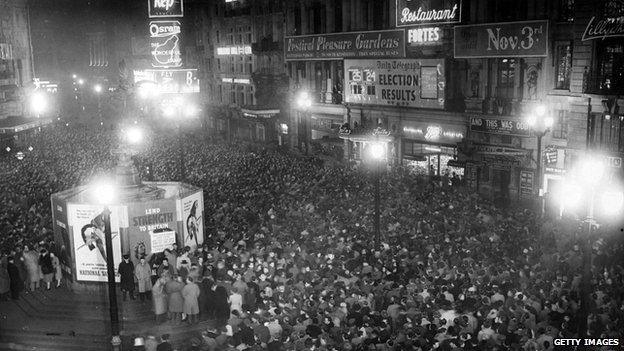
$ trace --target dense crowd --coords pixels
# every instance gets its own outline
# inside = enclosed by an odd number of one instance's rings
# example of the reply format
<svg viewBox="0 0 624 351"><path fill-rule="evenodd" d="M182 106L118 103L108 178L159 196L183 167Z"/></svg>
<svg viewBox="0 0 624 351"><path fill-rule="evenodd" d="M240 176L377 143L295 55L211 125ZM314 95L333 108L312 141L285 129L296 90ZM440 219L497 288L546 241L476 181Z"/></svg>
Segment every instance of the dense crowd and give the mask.
<svg viewBox="0 0 624 351"><path fill-rule="evenodd" d="M206 331L178 349L207 350L552 350L554 338L577 337L581 304L583 234L578 221L539 218L531 211L514 207L501 209L461 187L415 177L399 166L385 172L382 179L382 235L378 242L373 235L372 181L364 168L327 166L315 158L300 157L284 151L208 142L202 135L191 134L184 140L186 181L204 188L205 242L196 252L181 248L145 257L145 273L126 267L126 284L121 287L132 296L137 287L142 299L151 297L158 322L211 321ZM107 170L115 163L109 151L116 140L94 130L56 127L35 138L35 148L24 160L6 159L0 189L3 194L0 212L2 227L1 248L19 267L25 246L49 249L50 224L49 193L69 188ZM620 229L603 226L594 232L591 289L587 335L596 338L623 338L624 325L624 248ZM150 164L151 176L158 180L173 180L179 175L175 138L158 132L149 138L151 144L137 155L141 165ZM138 348L156 349L154 336L135 340Z"/></svg>

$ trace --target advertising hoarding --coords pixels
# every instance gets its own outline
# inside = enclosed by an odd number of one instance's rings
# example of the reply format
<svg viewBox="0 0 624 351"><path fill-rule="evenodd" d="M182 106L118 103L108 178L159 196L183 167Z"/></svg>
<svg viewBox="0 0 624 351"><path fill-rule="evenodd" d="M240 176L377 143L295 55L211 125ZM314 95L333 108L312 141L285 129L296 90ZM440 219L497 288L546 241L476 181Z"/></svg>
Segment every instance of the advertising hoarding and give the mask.
<svg viewBox="0 0 624 351"><path fill-rule="evenodd" d="M157 253L162 252L166 249L171 249L176 242L176 235L175 231L167 230L155 230L150 232L150 241L151 253Z"/></svg>
<svg viewBox="0 0 624 351"><path fill-rule="evenodd" d="M528 137L531 135L531 130L529 125L525 122L491 118L473 117L470 122L470 131L498 134L514 135Z"/></svg>
<svg viewBox="0 0 624 351"><path fill-rule="evenodd" d="M179 21L151 21L149 25L150 41L150 51L152 59L152 67L163 68L180 67L182 64L180 48L180 40L181 26Z"/></svg>
<svg viewBox="0 0 624 351"><path fill-rule="evenodd" d="M548 21L543 20L539 21L529 21L470 25L454 27L454 54L455 58L477 58L500 57L542 57L547 56L548 40Z"/></svg>
<svg viewBox="0 0 624 351"><path fill-rule="evenodd" d="M81 204L69 204L67 207L68 223L72 230L73 235L73 250L76 274L76 281L86 281L107 282L108 278L107 272L106 247L104 232L104 222L102 218L102 213L104 210L104 206L100 206ZM120 206L109 207L111 212L110 217L113 248L113 260L116 271L121 259L121 252L120 229L125 212L125 208ZM116 272L116 281L119 281L118 273Z"/></svg>
<svg viewBox="0 0 624 351"><path fill-rule="evenodd" d="M183 17L183 0L148 0L148 10L149 18L178 17Z"/></svg>
<svg viewBox="0 0 624 351"><path fill-rule="evenodd" d="M155 83L154 87L158 90L159 93L175 94L184 93L200 93L200 87L197 69L162 69L160 70L133 70L134 82L139 84L143 82L151 82Z"/></svg>
<svg viewBox="0 0 624 351"><path fill-rule="evenodd" d="M203 219L204 206L203 199L203 193L201 190L197 192L180 200L180 201L184 231L184 246L189 246L193 250L204 242Z"/></svg>
<svg viewBox="0 0 624 351"><path fill-rule="evenodd" d="M51 201L54 238L56 245L54 254L59 258L59 262L63 271L67 273L67 277L71 278L71 268L73 264L72 245L70 240L68 223L67 218L67 207L65 201L57 197L52 196Z"/></svg>
<svg viewBox="0 0 624 351"><path fill-rule="evenodd" d="M379 31L325 34L323 34L285 37L285 61L302 60L332 60L346 58L363 58L386 57L401 58L405 57L405 35L403 30L383 30Z"/></svg>
<svg viewBox="0 0 624 351"><path fill-rule="evenodd" d="M461 16L462 0L396 0L396 22L398 27L407 26L431 24L456 23L461 22Z"/></svg>
<svg viewBox="0 0 624 351"><path fill-rule="evenodd" d="M153 201L142 203L128 204L128 210L129 228L128 226L130 253L132 261L138 261L142 255L148 256L157 251L151 246L154 241L152 235L155 231L157 233L161 231L174 232L177 227L177 210L175 200L164 200L160 201Z"/></svg>
<svg viewBox="0 0 624 351"><path fill-rule="evenodd" d="M389 105L440 109L444 108L445 82L444 61L440 59L404 59L400 60L384 59L376 60L345 60L345 102L372 105Z"/></svg>
<svg viewBox="0 0 624 351"><path fill-rule="evenodd" d="M593 16L590 20L582 36L582 41L597 39L603 39L611 37L624 37L624 17L599 17Z"/></svg>

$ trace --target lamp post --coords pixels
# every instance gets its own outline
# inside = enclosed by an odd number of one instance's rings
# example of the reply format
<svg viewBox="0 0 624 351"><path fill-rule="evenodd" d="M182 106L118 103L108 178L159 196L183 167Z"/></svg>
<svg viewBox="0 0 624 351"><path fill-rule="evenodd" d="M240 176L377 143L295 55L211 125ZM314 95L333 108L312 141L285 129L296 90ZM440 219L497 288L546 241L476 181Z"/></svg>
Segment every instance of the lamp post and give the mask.
<svg viewBox="0 0 624 351"><path fill-rule="evenodd" d="M102 218L104 222L104 228L106 252L107 276L109 303L109 310L111 325L111 343L114 351L120 350L121 341L120 336L120 326L119 322L117 298L116 291L115 272L113 247L110 216L111 212L109 206L113 201L116 189L112 184L107 183L96 184L93 188L93 194L97 202L105 206L102 214Z"/></svg>
<svg viewBox="0 0 624 351"><path fill-rule="evenodd" d="M536 106L533 112L528 116L526 121L529 126L537 138L536 172L536 182L538 186L538 195L541 196L542 182L542 139L545 134L549 132L553 124L553 118L546 115L547 111L546 106L541 104Z"/></svg>
<svg viewBox="0 0 624 351"><path fill-rule="evenodd" d="M624 194L620 188L611 184L605 175L606 167L604 157L594 156L581 160L576 169L572 170L570 179L566 178L560 191L559 198L561 208L559 213L563 214L565 208L572 209L586 203L586 215L584 221L587 225L587 237L583 239L581 294L581 304L579 312L579 337L587 337L587 321L589 313L592 267L591 253L593 229L597 225L595 217L596 206L600 206L600 213L604 215L618 216L624 204Z"/></svg>
<svg viewBox="0 0 624 351"><path fill-rule="evenodd" d="M302 125L304 130L304 146L305 154L308 155L309 151L309 139L308 122L307 114L312 104L312 100L309 93L306 91L301 91L297 96L296 100L296 104L298 108L299 116L299 125Z"/></svg>
<svg viewBox="0 0 624 351"><path fill-rule="evenodd" d="M374 205L375 209L374 214L374 230L376 246L381 244L380 231L380 178L381 174L380 168L380 164L385 155L385 143L376 142L370 146L370 157L374 160L375 164L375 168Z"/></svg>

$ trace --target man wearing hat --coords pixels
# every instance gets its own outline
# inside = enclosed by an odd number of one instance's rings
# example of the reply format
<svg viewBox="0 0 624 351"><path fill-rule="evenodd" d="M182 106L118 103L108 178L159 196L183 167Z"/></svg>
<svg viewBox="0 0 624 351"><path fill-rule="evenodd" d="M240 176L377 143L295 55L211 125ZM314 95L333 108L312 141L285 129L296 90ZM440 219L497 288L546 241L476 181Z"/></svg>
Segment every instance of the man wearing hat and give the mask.
<svg viewBox="0 0 624 351"><path fill-rule="evenodd" d="M131 300L135 300L134 294L134 290L135 286L134 281L134 264L130 260L130 254L123 254L123 261L119 264L118 271L120 275L121 279L120 283L120 287L123 293L123 300L126 301L127 299L127 295L129 292Z"/></svg>

